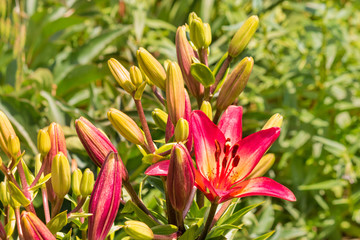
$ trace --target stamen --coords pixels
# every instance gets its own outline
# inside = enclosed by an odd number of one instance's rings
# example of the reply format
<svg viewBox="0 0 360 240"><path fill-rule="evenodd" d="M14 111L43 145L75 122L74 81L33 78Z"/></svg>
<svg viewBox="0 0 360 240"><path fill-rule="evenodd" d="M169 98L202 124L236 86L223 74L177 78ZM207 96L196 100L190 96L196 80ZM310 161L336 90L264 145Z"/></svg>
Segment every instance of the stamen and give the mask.
<svg viewBox="0 0 360 240"><path fill-rule="evenodd" d="M226 168L228 159L227 160L227 156L225 157L224 158L222 162L222 167L223 169Z"/></svg>
<svg viewBox="0 0 360 240"><path fill-rule="evenodd" d="M233 146L232 153L232 158L234 158L239 148L239 146L240 145L236 144Z"/></svg>
<svg viewBox="0 0 360 240"><path fill-rule="evenodd" d="M238 165L240 160L240 156L238 155L236 155L234 159L233 157L232 165L234 168L238 166L236 165Z"/></svg>
<svg viewBox="0 0 360 240"><path fill-rule="evenodd" d="M224 151L223 149L225 155L228 155L230 151L230 145L226 143L225 143L224 147Z"/></svg>
<svg viewBox="0 0 360 240"><path fill-rule="evenodd" d="M215 159L217 163L219 160L219 159L221 152L221 148L219 143L216 139L215 142L215 148L216 146L215 155Z"/></svg>

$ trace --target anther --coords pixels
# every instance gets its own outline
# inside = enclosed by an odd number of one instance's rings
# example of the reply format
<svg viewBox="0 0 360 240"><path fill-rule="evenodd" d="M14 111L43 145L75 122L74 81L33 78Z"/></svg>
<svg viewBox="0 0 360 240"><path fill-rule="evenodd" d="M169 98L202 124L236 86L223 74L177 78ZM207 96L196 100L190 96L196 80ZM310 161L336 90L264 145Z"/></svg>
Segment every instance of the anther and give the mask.
<svg viewBox="0 0 360 240"><path fill-rule="evenodd" d="M215 159L217 163L219 160L219 159L221 152L221 148L219 143L216 139L215 142L215 148L216 146L215 155Z"/></svg>
<svg viewBox="0 0 360 240"><path fill-rule="evenodd" d="M225 155L228 155L230 151L230 145L226 143L225 143L224 147L224 151L223 149Z"/></svg>
<svg viewBox="0 0 360 240"><path fill-rule="evenodd" d="M235 144L232 149L232 158L234 158L239 148L239 145L237 144Z"/></svg>
<svg viewBox="0 0 360 240"><path fill-rule="evenodd" d="M238 155L236 155L234 159L233 157L232 165L233 167L237 167L237 165L238 165L240 160L240 156Z"/></svg>
<svg viewBox="0 0 360 240"><path fill-rule="evenodd" d="M222 162L222 168L226 168L228 158L227 160L227 156L226 158L225 156Z"/></svg>

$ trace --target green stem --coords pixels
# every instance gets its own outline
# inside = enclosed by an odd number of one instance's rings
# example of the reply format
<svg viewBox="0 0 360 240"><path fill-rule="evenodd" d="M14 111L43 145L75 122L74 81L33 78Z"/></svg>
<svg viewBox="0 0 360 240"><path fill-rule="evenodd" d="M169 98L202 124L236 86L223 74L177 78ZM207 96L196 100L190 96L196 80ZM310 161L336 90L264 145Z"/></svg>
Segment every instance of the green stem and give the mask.
<svg viewBox="0 0 360 240"><path fill-rule="evenodd" d="M183 233L187 230L185 228L183 216L182 212L176 211L176 217L178 230L182 233Z"/></svg>
<svg viewBox="0 0 360 240"><path fill-rule="evenodd" d="M18 162L17 168L21 183L23 192L26 198L30 200L31 202L29 206L28 207L28 211L30 211L36 215L36 213L34 207L32 203L31 194L29 190L29 186L26 180L26 178L24 170L22 164L23 159L20 159L19 164Z"/></svg>
<svg viewBox="0 0 360 240"><path fill-rule="evenodd" d="M130 196L133 202L143 211L155 221L158 223L160 222L151 214L151 213L139 198L136 193L129 181L124 181L123 184L125 188Z"/></svg>
<svg viewBox="0 0 360 240"><path fill-rule="evenodd" d="M64 200L64 198L58 198L57 196L56 201L51 213L51 218L53 218L60 212L62 204Z"/></svg>
<svg viewBox="0 0 360 240"><path fill-rule="evenodd" d="M214 123L217 124L220 117L222 111L218 109L217 109L214 117L213 120Z"/></svg>
<svg viewBox="0 0 360 240"><path fill-rule="evenodd" d="M18 207L16 208L15 209L15 214L17 227L18 233L18 237L19 235L20 240L24 240L23 233L21 225L21 221L20 208Z"/></svg>
<svg viewBox="0 0 360 240"><path fill-rule="evenodd" d="M170 199L168 195L167 186L166 178L164 175L162 178L161 176L163 183L164 189L166 200L166 207L167 211L168 223L171 224L176 225L177 222L176 217L176 213L170 202Z"/></svg>
<svg viewBox="0 0 360 240"><path fill-rule="evenodd" d="M212 205L211 206L207 219L206 223L202 232L198 240L204 240L206 237L211 227L212 222L215 215L218 204L218 203L213 202L215 203L210 204Z"/></svg>
<svg viewBox="0 0 360 240"><path fill-rule="evenodd" d="M229 200L224 203L223 204L219 210L216 214L214 218L213 219L211 226L212 228L215 224L220 218L229 206L230 205L232 201L230 200Z"/></svg>
<svg viewBox="0 0 360 240"><path fill-rule="evenodd" d="M150 131L147 123L145 115L143 109L142 105L141 100L136 100L134 99L139 117L142 125L143 129L147 142L148 147L151 153L155 152L155 149Z"/></svg>
<svg viewBox="0 0 360 240"><path fill-rule="evenodd" d="M204 194L198 189L197 188L196 195L196 201L199 208L200 210L204 205L204 199L205 201Z"/></svg>
<svg viewBox="0 0 360 240"><path fill-rule="evenodd" d="M48 199L47 195L47 191L45 187L43 188L41 188L43 204L43 206L45 218L46 223L48 223L50 220L50 215Z"/></svg>
<svg viewBox="0 0 360 240"><path fill-rule="evenodd" d="M213 93L216 89L220 81L223 77L232 60L232 57L228 56L223 63L220 68L215 78L215 83L212 85L211 89L211 93Z"/></svg>

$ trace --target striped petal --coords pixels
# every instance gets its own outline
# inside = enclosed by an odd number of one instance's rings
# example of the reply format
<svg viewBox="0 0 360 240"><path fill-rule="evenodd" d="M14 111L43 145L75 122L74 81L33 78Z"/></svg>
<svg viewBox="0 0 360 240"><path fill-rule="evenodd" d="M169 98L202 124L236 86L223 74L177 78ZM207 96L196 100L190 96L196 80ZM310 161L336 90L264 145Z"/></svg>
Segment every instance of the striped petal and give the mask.
<svg viewBox="0 0 360 240"><path fill-rule="evenodd" d="M237 198L257 195L277 197L283 199L290 201L296 201L296 197L294 195L289 189L277 182L269 178L265 177L260 177L258 178L250 179L239 183L229 190L227 195L223 196L219 201L220 203L228 200L232 198Z"/></svg>
<svg viewBox="0 0 360 240"><path fill-rule="evenodd" d="M217 140L220 146L224 146L225 142L225 138L223 133L219 129L202 111L194 111L191 116L191 120L190 123L193 136L195 153L197 166L200 172L205 178L211 182L215 179L216 175L216 171L217 163L215 158L215 154L216 148L215 140Z"/></svg>
<svg viewBox="0 0 360 240"><path fill-rule="evenodd" d="M222 131L225 136L226 139L230 138L230 144L233 145L242 139L242 119L243 109L241 106L237 106L231 105L226 110L221 117L220 122L219 120L218 128Z"/></svg>

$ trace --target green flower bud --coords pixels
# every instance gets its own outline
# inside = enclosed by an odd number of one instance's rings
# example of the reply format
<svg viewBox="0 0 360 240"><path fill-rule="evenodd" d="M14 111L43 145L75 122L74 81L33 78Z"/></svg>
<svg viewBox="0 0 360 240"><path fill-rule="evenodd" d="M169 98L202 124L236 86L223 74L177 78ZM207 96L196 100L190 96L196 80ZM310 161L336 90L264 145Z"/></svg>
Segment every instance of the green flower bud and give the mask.
<svg viewBox="0 0 360 240"><path fill-rule="evenodd" d="M245 57L235 68L228 77L222 87L220 91L219 96L216 103L216 108L223 110L227 108L231 104L232 104L239 95L244 89L250 76L253 66L254 62L252 57Z"/></svg>
<svg viewBox="0 0 360 240"><path fill-rule="evenodd" d="M9 193L7 189L6 184L5 182L1 182L0 185L0 201L2 202L3 206L8 206L10 202L10 198Z"/></svg>
<svg viewBox="0 0 360 240"><path fill-rule="evenodd" d="M116 59L112 58L109 61L108 59L108 64L109 68L117 82L120 86L121 87L130 94L132 94L136 89L135 85L131 82L130 75L126 68L119 62Z"/></svg>
<svg viewBox="0 0 360 240"><path fill-rule="evenodd" d="M160 129L165 130L167 122L168 114L160 109L157 108L152 111L152 117L155 123Z"/></svg>
<svg viewBox="0 0 360 240"><path fill-rule="evenodd" d="M260 160L256 166L250 174L251 175L248 175L246 179L261 177L262 176L271 168L275 161L275 155L271 153L264 155Z"/></svg>
<svg viewBox="0 0 360 240"><path fill-rule="evenodd" d="M82 175L83 175L80 169L75 169L72 174L72 178L71 185L72 191L76 197L81 195L80 187L82 179Z"/></svg>
<svg viewBox="0 0 360 240"><path fill-rule="evenodd" d="M180 118L177 123L175 129L174 136L175 134L175 139L177 142L181 142L186 141L189 135L189 126L188 121L182 118Z"/></svg>
<svg viewBox="0 0 360 240"><path fill-rule="evenodd" d="M19 138L15 135L10 135L7 144L8 150L12 157L15 158L16 158L20 150L20 143Z"/></svg>
<svg viewBox="0 0 360 240"><path fill-rule="evenodd" d="M210 45L211 41L211 30L209 24L204 24L200 18L196 17L197 18L193 18L190 24L190 39L197 49L206 48Z"/></svg>
<svg viewBox="0 0 360 240"><path fill-rule="evenodd" d="M130 77L132 82L137 88L141 85L143 81L143 77L141 72L139 68L135 66L132 66L130 69Z"/></svg>
<svg viewBox="0 0 360 240"><path fill-rule="evenodd" d="M61 152L59 152L54 158L52 163L51 172L51 182L53 189L53 190L58 197L59 199L64 198L65 195L69 192L71 184L70 164L66 156Z"/></svg>
<svg viewBox="0 0 360 240"><path fill-rule="evenodd" d="M124 138L133 143L139 145L143 145L145 144L145 140L143 134L141 130L135 122L128 116L124 113L116 109L112 108L107 113L109 121L110 121L113 126Z"/></svg>
<svg viewBox="0 0 360 240"><path fill-rule="evenodd" d="M195 12L191 12L188 17L188 25L190 26L193 19L198 18L197 14Z"/></svg>
<svg viewBox="0 0 360 240"><path fill-rule="evenodd" d="M154 239L154 235L152 231L145 223L138 221L130 220L132 221L126 221L124 227L124 231L132 238L138 240L149 240Z"/></svg>
<svg viewBox="0 0 360 240"><path fill-rule="evenodd" d="M282 125L283 120L283 116L277 113L273 115L266 123L262 129L263 130L268 129L274 127L279 127L279 129Z"/></svg>
<svg viewBox="0 0 360 240"><path fill-rule="evenodd" d="M230 56L234 58L235 57L239 55L245 48L258 28L259 22L259 18L256 16L250 16L241 27L235 34L230 43L228 51L229 55Z"/></svg>
<svg viewBox="0 0 360 240"><path fill-rule="evenodd" d="M167 73L166 84L166 93L167 107L170 118L173 124L175 125L179 119L184 117L185 111L185 92L184 83L181 71L179 66L176 62L172 62L168 67Z"/></svg>
<svg viewBox="0 0 360 240"><path fill-rule="evenodd" d="M93 190L94 184L94 175L92 171L88 168L87 169L86 168L82 177L80 187L80 191L82 196L85 197L91 194Z"/></svg>
<svg viewBox="0 0 360 240"><path fill-rule="evenodd" d="M163 90L165 90L165 87L166 73L163 67L148 51L143 48L140 48L137 52L137 57L138 63L140 68L150 80L150 81Z"/></svg>
<svg viewBox="0 0 360 240"><path fill-rule="evenodd" d="M50 137L48 133L48 131L42 129L40 130L39 130L37 138L37 147L39 152L44 156L46 156L49 151L50 151L51 147L51 142Z"/></svg>
<svg viewBox="0 0 360 240"><path fill-rule="evenodd" d="M207 101L203 101L200 109L202 111L208 116L211 121L212 119L212 108L211 103Z"/></svg>

